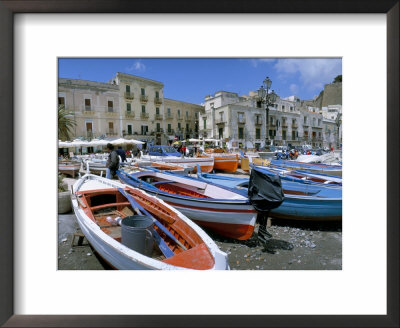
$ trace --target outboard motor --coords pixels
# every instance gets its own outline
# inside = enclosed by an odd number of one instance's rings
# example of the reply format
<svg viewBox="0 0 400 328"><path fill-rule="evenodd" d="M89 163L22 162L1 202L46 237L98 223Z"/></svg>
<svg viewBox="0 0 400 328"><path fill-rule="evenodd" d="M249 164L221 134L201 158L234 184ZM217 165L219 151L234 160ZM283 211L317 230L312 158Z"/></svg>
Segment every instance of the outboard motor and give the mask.
<svg viewBox="0 0 400 328"><path fill-rule="evenodd" d="M266 245L268 241L272 236L266 229L268 214L272 209L279 207L284 200L284 195L280 178L278 175L271 175L263 172L257 168L253 167L251 171L251 174L249 182L248 195L250 201L259 214L259 221L258 240L264 244L267 249Z"/></svg>

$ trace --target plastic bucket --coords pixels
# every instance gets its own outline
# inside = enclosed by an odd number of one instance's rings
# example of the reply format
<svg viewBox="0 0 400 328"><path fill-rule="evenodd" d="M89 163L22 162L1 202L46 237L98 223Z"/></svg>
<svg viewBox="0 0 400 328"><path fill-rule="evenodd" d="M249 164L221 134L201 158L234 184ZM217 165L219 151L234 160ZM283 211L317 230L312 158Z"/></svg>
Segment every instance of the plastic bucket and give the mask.
<svg viewBox="0 0 400 328"><path fill-rule="evenodd" d="M153 237L150 231L150 228L153 224L153 219L148 216L144 216L135 215L124 218L121 222L121 243L129 248L147 256L151 255L153 247Z"/></svg>

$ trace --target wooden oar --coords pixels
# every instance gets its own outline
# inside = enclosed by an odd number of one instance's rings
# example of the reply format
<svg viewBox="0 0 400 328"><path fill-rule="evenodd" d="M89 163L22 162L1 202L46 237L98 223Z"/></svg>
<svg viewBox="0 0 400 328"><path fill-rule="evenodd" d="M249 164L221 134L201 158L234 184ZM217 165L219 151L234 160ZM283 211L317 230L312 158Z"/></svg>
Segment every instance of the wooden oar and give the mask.
<svg viewBox="0 0 400 328"><path fill-rule="evenodd" d="M121 188L118 188L119 192L126 197L129 202L130 202L134 210L138 212L139 211L148 216L152 218L157 227L161 229L165 234L179 246L184 250L186 251L188 249L178 240L177 240L175 236L174 236L155 218L146 210L130 195Z"/></svg>

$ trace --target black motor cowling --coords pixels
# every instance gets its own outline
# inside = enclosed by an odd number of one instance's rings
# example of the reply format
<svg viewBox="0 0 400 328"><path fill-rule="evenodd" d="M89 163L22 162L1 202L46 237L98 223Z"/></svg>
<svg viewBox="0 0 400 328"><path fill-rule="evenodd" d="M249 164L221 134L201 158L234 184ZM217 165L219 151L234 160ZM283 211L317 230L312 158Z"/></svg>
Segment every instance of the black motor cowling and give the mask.
<svg viewBox="0 0 400 328"><path fill-rule="evenodd" d="M249 199L252 204L258 212L267 212L271 210L280 206L284 199L284 195L280 178L278 175L270 175L263 172L259 169L253 167L250 178L249 183L248 193Z"/></svg>

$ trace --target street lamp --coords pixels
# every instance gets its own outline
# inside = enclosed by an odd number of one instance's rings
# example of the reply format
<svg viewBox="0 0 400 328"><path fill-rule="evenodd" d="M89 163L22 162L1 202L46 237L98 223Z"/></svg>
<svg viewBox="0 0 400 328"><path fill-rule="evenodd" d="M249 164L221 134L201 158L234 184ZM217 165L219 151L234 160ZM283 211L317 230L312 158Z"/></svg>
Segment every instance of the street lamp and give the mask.
<svg viewBox="0 0 400 328"><path fill-rule="evenodd" d="M267 76L266 78L263 82L263 84L258 91L258 97L261 103L264 103L266 106L266 145L268 144L269 134L269 106L273 104L276 101L277 97L273 89L271 92L269 91L273 82Z"/></svg>

